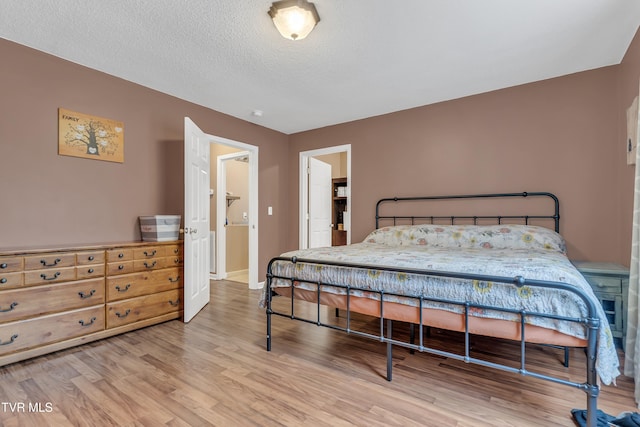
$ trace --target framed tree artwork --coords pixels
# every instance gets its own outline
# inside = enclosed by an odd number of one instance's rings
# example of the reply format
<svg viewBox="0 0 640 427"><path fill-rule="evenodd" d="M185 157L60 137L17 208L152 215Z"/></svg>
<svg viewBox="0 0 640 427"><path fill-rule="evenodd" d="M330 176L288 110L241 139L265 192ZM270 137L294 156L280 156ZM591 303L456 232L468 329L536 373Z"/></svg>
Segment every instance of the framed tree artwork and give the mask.
<svg viewBox="0 0 640 427"><path fill-rule="evenodd" d="M68 156L123 163L124 159L124 123L113 120L89 115L59 108L58 121L59 128L58 143L58 154Z"/></svg>

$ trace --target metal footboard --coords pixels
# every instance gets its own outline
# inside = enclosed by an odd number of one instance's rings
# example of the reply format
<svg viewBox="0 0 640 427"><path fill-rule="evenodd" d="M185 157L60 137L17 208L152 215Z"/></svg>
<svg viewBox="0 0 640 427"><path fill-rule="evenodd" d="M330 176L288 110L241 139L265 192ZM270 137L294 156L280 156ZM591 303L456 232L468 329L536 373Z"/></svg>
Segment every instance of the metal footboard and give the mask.
<svg viewBox="0 0 640 427"><path fill-rule="evenodd" d="M271 351L271 324L273 315L301 321L386 343L387 347L387 380L392 381L392 351L394 345L504 371L545 380L582 390L586 393L587 403L587 426L596 427L597 400L599 393L599 387L597 381L596 362L599 320L594 302L579 289L565 283L527 279L520 276L508 277L386 267L322 261L298 258L276 257L269 262L266 281L267 351ZM300 279L296 277L285 277L274 273L274 265L276 263L301 263L389 272L470 280L489 281L517 287L527 286L558 289L576 294L583 300L588 311L587 316L582 318L570 318L552 314L532 312L478 304L467 301L453 301L426 297L422 295L403 295L361 288L357 284L341 283L323 283ZM575 382L527 370L526 349L525 317L538 316L563 321L581 323L586 329L587 342L586 353L586 377L584 382ZM518 367L510 366L473 357L471 351L469 325L469 317L472 309L487 309L516 314L520 320L520 359L517 363ZM423 326L428 326L423 317L423 307L426 302L447 303L463 307L465 325L463 354L451 352L426 345L423 334ZM392 320L385 318L385 302L389 295L413 299L420 312L418 342L408 342L394 339ZM378 295L380 312L378 333L371 333L351 328L351 301L354 291L364 291ZM346 295L346 326L327 323L321 320L321 296L326 286L340 288ZM301 282L312 284L317 288L316 319L298 316L296 310L295 285ZM273 296L272 286L274 280L287 281L291 290L289 312L281 312L273 309L272 300Z"/></svg>

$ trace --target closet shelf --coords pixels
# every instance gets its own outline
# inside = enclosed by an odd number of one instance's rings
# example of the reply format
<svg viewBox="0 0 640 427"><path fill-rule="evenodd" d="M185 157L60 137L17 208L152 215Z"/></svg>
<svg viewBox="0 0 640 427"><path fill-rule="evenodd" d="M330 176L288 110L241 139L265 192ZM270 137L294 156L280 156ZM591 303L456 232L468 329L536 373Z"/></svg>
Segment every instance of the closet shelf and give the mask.
<svg viewBox="0 0 640 427"><path fill-rule="evenodd" d="M230 207L233 202L240 199L240 196L236 196L228 195L226 197L227 203L227 207Z"/></svg>

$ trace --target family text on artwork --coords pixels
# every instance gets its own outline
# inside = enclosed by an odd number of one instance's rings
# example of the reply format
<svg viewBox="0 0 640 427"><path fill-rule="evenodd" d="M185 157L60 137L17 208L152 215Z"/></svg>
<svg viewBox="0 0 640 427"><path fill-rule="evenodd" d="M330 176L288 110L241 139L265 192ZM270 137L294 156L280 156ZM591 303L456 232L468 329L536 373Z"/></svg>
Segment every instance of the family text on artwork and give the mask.
<svg viewBox="0 0 640 427"><path fill-rule="evenodd" d="M59 108L59 117L58 154L63 155L115 162L124 162L124 123L113 120L89 115Z"/></svg>

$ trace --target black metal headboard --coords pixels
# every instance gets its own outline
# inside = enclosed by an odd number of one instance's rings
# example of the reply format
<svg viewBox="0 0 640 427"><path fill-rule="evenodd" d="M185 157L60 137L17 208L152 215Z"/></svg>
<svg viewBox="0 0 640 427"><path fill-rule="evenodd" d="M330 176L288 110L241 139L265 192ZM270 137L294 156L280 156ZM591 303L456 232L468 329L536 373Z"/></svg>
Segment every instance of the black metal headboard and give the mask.
<svg viewBox="0 0 640 427"><path fill-rule="evenodd" d="M400 220L409 221L413 225L417 221L421 222L428 221L433 224L436 221L449 221L452 225L457 220L461 220L472 221L474 225L480 220L496 220L499 225L504 220L523 220L528 226L530 219L545 219L554 220L555 227L555 231L559 233L559 200L554 194L546 192L523 192L521 193L509 193L487 194L463 195L430 196L418 197L397 197L380 199L376 205L376 229L379 228L380 220L393 220L394 225ZM435 216L431 215L380 215L380 208L382 204L391 202L395 203L413 201L445 200L466 199L509 198L516 198L518 197L526 198L539 197L546 197L552 199L554 207L554 213L546 215L499 215L495 214L487 215L439 215Z"/></svg>

